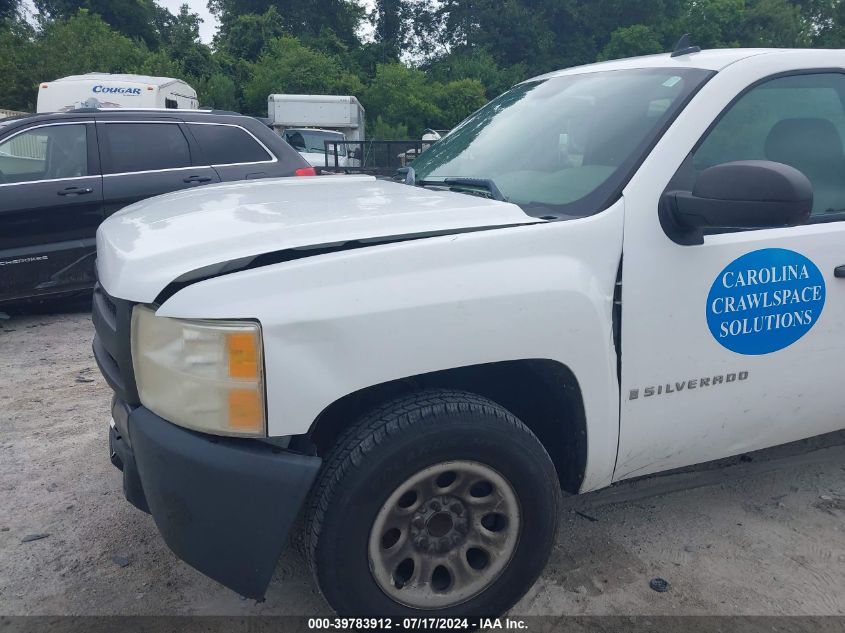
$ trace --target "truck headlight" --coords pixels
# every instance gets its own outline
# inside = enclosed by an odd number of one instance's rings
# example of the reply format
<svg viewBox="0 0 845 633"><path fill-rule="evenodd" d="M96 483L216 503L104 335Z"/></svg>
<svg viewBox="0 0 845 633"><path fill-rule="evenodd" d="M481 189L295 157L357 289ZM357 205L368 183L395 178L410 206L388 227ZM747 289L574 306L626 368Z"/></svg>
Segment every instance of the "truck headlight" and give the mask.
<svg viewBox="0 0 845 633"><path fill-rule="evenodd" d="M259 324L247 321L187 320L156 316L153 310L144 306L135 306L132 316L132 358L139 396L142 404L158 415L180 426L214 434L240 436L264 436L266 431L261 330Z"/></svg>

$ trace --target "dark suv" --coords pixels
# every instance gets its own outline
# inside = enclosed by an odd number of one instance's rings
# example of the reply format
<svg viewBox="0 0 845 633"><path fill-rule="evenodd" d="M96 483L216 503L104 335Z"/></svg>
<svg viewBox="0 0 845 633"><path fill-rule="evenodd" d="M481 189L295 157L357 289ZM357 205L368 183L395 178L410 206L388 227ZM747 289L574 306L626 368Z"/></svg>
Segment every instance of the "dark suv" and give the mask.
<svg viewBox="0 0 845 633"><path fill-rule="evenodd" d="M128 204L160 194L214 182L314 174L314 169L279 136L257 119L230 112L173 110L78 110L70 112L32 115L0 120L0 303L87 290L94 286L95 232L104 218Z"/></svg>

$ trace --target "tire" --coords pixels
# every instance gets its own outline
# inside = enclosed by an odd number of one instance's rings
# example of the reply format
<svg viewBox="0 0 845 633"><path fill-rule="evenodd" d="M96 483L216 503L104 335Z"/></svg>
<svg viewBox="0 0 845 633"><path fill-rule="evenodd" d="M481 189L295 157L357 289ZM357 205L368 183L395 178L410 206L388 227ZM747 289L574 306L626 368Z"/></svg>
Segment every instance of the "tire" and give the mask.
<svg viewBox="0 0 845 633"><path fill-rule="evenodd" d="M331 607L342 616L401 617L495 617L512 607L532 585L545 567L555 541L562 494L554 467L543 445L525 425L496 403L468 392L431 390L405 396L373 410L341 435L325 462L313 494L306 522L307 557L320 590Z"/></svg>

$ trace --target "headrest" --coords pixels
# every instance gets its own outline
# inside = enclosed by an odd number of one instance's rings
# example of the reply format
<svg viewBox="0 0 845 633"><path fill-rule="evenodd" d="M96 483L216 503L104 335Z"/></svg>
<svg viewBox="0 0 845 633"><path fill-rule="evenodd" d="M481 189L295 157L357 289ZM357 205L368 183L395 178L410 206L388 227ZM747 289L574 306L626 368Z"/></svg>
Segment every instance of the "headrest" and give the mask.
<svg viewBox="0 0 845 633"><path fill-rule="evenodd" d="M770 131L765 144L765 155L770 160L790 165L808 165L829 163L831 161L841 161L845 156L840 135L833 123L826 119L816 118L794 118L780 121Z"/></svg>

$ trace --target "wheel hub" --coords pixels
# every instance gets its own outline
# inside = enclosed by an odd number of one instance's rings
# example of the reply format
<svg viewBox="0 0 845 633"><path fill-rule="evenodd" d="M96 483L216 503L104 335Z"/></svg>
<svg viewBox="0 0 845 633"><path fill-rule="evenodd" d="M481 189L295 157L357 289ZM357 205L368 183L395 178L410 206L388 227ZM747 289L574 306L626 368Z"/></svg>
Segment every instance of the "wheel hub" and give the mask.
<svg viewBox="0 0 845 633"><path fill-rule="evenodd" d="M521 529L520 507L513 487L503 476L489 466L475 461L457 460L442 462L422 469L398 485L388 497L374 519L368 543L368 555L371 573L381 589L396 602L417 609L438 609L458 605L476 596L498 579L514 554Z"/></svg>
<svg viewBox="0 0 845 633"><path fill-rule="evenodd" d="M420 552L427 553L446 553L462 544L469 530L469 513L464 503L456 497L447 495L440 495L430 499L419 507L413 515L410 521L410 534L415 549Z"/></svg>

